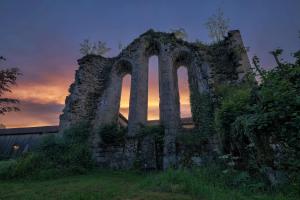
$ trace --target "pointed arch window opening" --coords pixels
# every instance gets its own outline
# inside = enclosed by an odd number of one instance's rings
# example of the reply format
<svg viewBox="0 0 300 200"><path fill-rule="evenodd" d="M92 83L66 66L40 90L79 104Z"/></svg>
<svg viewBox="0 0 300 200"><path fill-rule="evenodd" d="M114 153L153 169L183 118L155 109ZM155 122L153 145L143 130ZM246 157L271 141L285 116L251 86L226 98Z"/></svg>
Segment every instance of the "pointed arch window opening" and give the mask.
<svg viewBox="0 0 300 200"><path fill-rule="evenodd" d="M149 56L148 67L148 107L147 120L149 121L154 120L158 120L160 119L159 102L160 101L159 96L159 81L158 62L158 56L154 55L150 57Z"/></svg>
<svg viewBox="0 0 300 200"><path fill-rule="evenodd" d="M192 116L191 112L190 99L190 90L189 86L188 77L187 67L185 66L179 66L177 70L178 84L179 95L180 107L180 118L191 118Z"/></svg>
<svg viewBox="0 0 300 200"><path fill-rule="evenodd" d="M131 76L130 74L126 74L122 79L121 99L120 102L120 108L119 112L127 119L128 119L130 98L131 82Z"/></svg>

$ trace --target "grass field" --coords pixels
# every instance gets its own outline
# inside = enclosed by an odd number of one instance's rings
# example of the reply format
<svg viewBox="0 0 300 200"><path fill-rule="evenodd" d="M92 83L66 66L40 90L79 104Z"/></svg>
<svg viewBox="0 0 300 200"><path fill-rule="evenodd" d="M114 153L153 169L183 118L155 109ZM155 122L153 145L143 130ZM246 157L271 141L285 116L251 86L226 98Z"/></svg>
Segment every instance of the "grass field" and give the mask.
<svg viewBox="0 0 300 200"><path fill-rule="evenodd" d="M153 173L130 172L120 171L93 171L83 175L77 175L59 178L49 179L48 180L40 179L4 180L0 180L0 200L18 199L33 200L62 199L78 199L82 200L87 199L108 200L113 199L124 200L128 199L139 200L189 200L193 199L206 200L248 200L252 199L259 200L268 200L299 199L291 195L288 197L277 193L273 195L269 193L265 194L226 187L221 184L216 183L206 180L205 176L201 175L186 171L172 171Z"/></svg>

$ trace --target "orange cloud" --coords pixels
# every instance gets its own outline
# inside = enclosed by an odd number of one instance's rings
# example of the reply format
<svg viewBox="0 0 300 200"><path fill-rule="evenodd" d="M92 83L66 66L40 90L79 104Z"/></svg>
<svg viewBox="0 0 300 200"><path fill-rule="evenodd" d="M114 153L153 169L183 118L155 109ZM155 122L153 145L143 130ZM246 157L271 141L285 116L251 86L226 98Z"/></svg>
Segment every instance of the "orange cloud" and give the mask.
<svg viewBox="0 0 300 200"><path fill-rule="evenodd" d="M16 127L27 127L36 126L57 125L59 122L59 115L61 114L64 104L65 98L68 94L68 88L73 79L57 76L49 75L44 79L48 80L44 82L29 82L21 79L17 86L12 88L13 93L7 93L4 97L16 98L20 100L20 104L19 106L21 110L20 112L12 112L0 117L0 123L3 123L7 128Z"/></svg>
<svg viewBox="0 0 300 200"><path fill-rule="evenodd" d="M63 104L51 103L40 103L23 100L19 106L21 110L21 111L17 112L13 112L9 113L4 116L0 116L1 123L5 124L5 126L9 128L14 127L27 127L36 126L57 125L58 123L58 117L62 110L64 105Z"/></svg>

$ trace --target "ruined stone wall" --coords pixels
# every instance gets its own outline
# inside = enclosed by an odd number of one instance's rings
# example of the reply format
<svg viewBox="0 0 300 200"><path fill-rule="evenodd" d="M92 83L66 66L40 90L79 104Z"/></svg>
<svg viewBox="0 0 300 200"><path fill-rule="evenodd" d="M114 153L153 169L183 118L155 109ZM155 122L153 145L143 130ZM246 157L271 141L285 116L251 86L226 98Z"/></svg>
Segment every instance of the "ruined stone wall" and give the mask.
<svg viewBox="0 0 300 200"><path fill-rule="evenodd" d="M70 95L66 98L65 103L65 107L63 113L60 117L60 129L65 129L74 124L86 122L92 122L96 114L97 103L102 95L105 88L106 88L109 71L112 64L112 60L98 56L90 55L78 60L79 68L75 74L75 81L71 85L69 89Z"/></svg>
<svg viewBox="0 0 300 200"><path fill-rule="evenodd" d="M66 100L66 105L60 118L60 129L63 130L73 124L84 122L89 123L92 129L91 140L93 155L98 164L102 166L121 168L132 168L140 148L146 155L151 155L151 137L140 143L136 137L141 127L147 124L148 94L148 61L150 56L158 55L159 71L160 122L164 129L163 162L163 168L178 166L178 156L176 144L176 137L181 129L180 108L178 84L177 69L181 66L187 67L189 83L191 94L192 113L195 124L200 131L209 131L210 114L212 114L214 93L216 85L230 83L239 82L250 69L250 66L239 31L231 31L225 40L217 44L209 45L198 43L190 43L177 38L171 33L156 32L149 30L136 39L123 50L116 58L106 58L99 56L88 55L79 60L79 68L76 72L75 81L70 88L70 94ZM128 131L125 144L120 147L106 147L97 133L101 126L118 122L122 84L122 80L125 74L131 74L131 81L130 102L128 122ZM202 102L206 102L199 106L195 102ZM150 161L156 159L148 156Z"/></svg>

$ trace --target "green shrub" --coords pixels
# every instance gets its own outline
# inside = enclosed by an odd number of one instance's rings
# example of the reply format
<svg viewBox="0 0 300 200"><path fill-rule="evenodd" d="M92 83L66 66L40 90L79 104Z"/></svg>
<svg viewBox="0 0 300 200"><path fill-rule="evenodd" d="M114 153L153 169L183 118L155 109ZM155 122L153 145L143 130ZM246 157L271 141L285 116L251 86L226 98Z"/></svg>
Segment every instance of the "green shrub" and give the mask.
<svg viewBox="0 0 300 200"><path fill-rule="evenodd" d="M105 125L101 127L100 128L98 132L99 135L104 143L107 144L113 145L120 144L124 144L125 140L125 135L127 131L126 128L120 127L118 125L114 124L108 124L110 125Z"/></svg>
<svg viewBox="0 0 300 200"><path fill-rule="evenodd" d="M0 170L0 177L5 178L34 177L49 177L67 174L82 173L93 166L90 150L88 143L89 130L87 125L83 124L79 124L67 130L61 135L54 136L50 136L44 139L38 147L33 151L21 156L14 161L9 167L4 170Z"/></svg>
<svg viewBox="0 0 300 200"><path fill-rule="evenodd" d="M159 142L163 142L164 136L164 127L160 125L152 125L150 126L141 126L141 127L137 136L138 137L153 136L155 140L155 141Z"/></svg>
<svg viewBox="0 0 300 200"><path fill-rule="evenodd" d="M15 164L10 166L10 173L12 173L8 176L15 177L23 177L32 175L37 171L41 169L42 167L46 165L45 160L40 154L36 153L29 153L19 158Z"/></svg>
<svg viewBox="0 0 300 200"><path fill-rule="evenodd" d="M216 126L222 140L225 153L239 158L237 161L239 167L246 169L252 173L257 173L264 172L266 168L270 168L274 170L282 170L288 172L290 176L295 179L300 169L300 80L300 66L293 64L283 64L263 74L263 80L260 85L253 87L235 86L237 87L224 87L222 97L219 108L216 112L215 117Z"/></svg>
<svg viewBox="0 0 300 200"><path fill-rule="evenodd" d="M178 143L189 146L191 148L195 147L199 147L199 146L207 144L210 136L204 133L199 132L197 129L192 129L194 130L189 130L187 131L183 130L178 134L176 138Z"/></svg>
<svg viewBox="0 0 300 200"><path fill-rule="evenodd" d="M77 143L87 143L89 138L90 129L88 124L84 122L83 122L76 125L74 125L68 129L65 130L63 134L63 140L70 144Z"/></svg>
<svg viewBox="0 0 300 200"><path fill-rule="evenodd" d="M43 157L47 158L48 163L52 166L55 165L55 167L59 166L63 167L67 166L68 167L78 166L88 168L91 164L91 155L88 143L89 133L89 129L87 125L83 124L79 124L70 128L65 131L62 136L50 136L43 141L37 150Z"/></svg>
<svg viewBox="0 0 300 200"><path fill-rule="evenodd" d="M240 116L249 111L250 111L250 107L249 103L251 98L251 88L247 85L242 85L238 86L225 86L218 88L220 97L220 105L216 112L215 117L215 123L216 129L221 139L222 148L225 154L232 153L238 151L237 148L245 143L244 138L237 139L232 133L232 124L235 122L236 118Z"/></svg>

